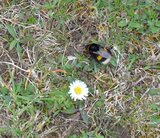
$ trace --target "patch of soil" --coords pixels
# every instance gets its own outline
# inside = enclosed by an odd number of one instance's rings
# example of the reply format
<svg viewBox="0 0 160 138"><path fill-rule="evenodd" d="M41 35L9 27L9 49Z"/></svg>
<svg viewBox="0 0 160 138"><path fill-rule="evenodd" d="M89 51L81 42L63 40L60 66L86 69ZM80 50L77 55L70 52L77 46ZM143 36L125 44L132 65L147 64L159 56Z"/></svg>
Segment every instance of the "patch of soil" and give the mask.
<svg viewBox="0 0 160 138"><path fill-rule="evenodd" d="M1 129L6 128L7 128L8 124L9 126L9 121L8 116L5 110L4 109L0 109L0 128L3 128ZM2 133L0 133L0 137L7 138L12 138L11 133L10 135L7 129L6 132Z"/></svg>
<svg viewBox="0 0 160 138"><path fill-rule="evenodd" d="M0 48L0 62L13 62L10 60L16 61L18 57L18 56L15 50L13 50L9 51L1 47ZM0 74L1 74L5 73L8 68L8 67L5 63L1 63L0 66L1 66L0 69ZM1 45L3 44L1 43L0 43ZM4 43L3 45L5 45Z"/></svg>

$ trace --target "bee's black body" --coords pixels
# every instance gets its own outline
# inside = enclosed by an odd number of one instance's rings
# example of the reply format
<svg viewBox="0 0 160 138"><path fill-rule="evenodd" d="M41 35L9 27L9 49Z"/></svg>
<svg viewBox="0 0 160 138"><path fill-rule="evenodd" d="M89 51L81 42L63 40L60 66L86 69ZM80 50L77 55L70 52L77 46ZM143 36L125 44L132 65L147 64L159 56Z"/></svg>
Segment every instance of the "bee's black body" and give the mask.
<svg viewBox="0 0 160 138"><path fill-rule="evenodd" d="M87 44L86 49L92 58L93 58L98 62L105 64L106 64L110 61L111 57L111 51L107 48L105 48L97 44L93 43L88 45Z"/></svg>
<svg viewBox="0 0 160 138"><path fill-rule="evenodd" d="M94 43L92 44L87 45L87 49L88 47L89 52L93 52L94 50L94 52L99 51L99 47L101 47L97 44Z"/></svg>

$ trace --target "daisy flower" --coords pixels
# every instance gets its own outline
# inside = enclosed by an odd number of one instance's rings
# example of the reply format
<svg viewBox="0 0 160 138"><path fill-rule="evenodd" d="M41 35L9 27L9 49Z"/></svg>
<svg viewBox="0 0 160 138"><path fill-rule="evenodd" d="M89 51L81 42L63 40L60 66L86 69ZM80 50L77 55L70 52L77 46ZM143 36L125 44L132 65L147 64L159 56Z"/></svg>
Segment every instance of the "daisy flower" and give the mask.
<svg viewBox="0 0 160 138"><path fill-rule="evenodd" d="M88 91L87 85L83 82L79 80L75 80L74 82L70 84L69 88L69 90L70 88L69 93L72 99L74 99L74 101L79 100L85 100L88 95L89 89Z"/></svg>

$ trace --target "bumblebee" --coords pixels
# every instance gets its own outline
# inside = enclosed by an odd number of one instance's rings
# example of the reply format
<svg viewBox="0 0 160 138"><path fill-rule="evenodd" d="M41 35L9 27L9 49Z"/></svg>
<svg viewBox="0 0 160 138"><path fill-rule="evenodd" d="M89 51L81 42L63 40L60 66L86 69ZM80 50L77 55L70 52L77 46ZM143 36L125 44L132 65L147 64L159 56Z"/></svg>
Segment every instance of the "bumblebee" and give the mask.
<svg viewBox="0 0 160 138"><path fill-rule="evenodd" d="M102 46L98 44L92 43L93 44L86 45L86 49L87 51L93 59L94 59L98 62L104 64L110 63L108 62L110 61L112 56L111 57L112 54L109 48L102 47Z"/></svg>

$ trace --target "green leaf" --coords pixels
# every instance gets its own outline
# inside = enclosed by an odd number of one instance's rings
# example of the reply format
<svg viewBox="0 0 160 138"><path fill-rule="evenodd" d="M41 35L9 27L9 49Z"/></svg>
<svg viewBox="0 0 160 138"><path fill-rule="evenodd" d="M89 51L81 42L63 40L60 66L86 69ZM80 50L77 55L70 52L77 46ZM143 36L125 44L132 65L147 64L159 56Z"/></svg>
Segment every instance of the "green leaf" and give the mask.
<svg viewBox="0 0 160 138"><path fill-rule="evenodd" d="M74 134L74 135L68 137L71 138L80 138L78 136Z"/></svg>
<svg viewBox="0 0 160 138"><path fill-rule="evenodd" d="M138 58L137 55L131 54L133 55L129 55L129 61L130 61L128 66L127 67L128 70L132 70L131 69Z"/></svg>
<svg viewBox="0 0 160 138"><path fill-rule="evenodd" d="M36 22L36 18L32 16L28 18L27 23L31 24L35 24Z"/></svg>
<svg viewBox="0 0 160 138"><path fill-rule="evenodd" d="M15 38L10 44L9 48L10 52L15 46L16 48L16 46L18 42Z"/></svg>
<svg viewBox="0 0 160 138"><path fill-rule="evenodd" d="M135 28L136 29L140 29L141 28L141 24L140 23L131 21L129 24L128 28L131 29Z"/></svg>
<svg viewBox="0 0 160 138"><path fill-rule="evenodd" d="M152 34L157 33L160 31L160 29L158 27L152 26L149 28Z"/></svg>
<svg viewBox="0 0 160 138"><path fill-rule="evenodd" d="M155 22L155 26L160 27L160 20Z"/></svg>
<svg viewBox="0 0 160 138"><path fill-rule="evenodd" d="M144 70L147 70L151 68L152 67L148 65L144 67Z"/></svg>
<svg viewBox="0 0 160 138"><path fill-rule="evenodd" d="M16 50L18 54L19 58L22 54L22 48L20 47L20 43L18 42L16 46Z"/></svg>
<svg viewBox="0 0 160 138"><path fill-rule="evenodd" d="M160 10L160 5L156 5L155 8L156 10Z"/></svg>
<svg viewBox="0 0 160 138"><path fill-rule="evenodd" d="M149 26L154 26L154 22L150 20L147 21L147 22Z"/></svg>
<svg viewBox="0 0 160 138"><path fill-rule="evenodd" d="M160 88L152 88L154 89L150 89L148 93L149 94L152 96L160 94Z"/></svg>
<svg viewBox="0 0 160 138"><path fill-rule="evenodd" d="M62 112L66 114L73 114L78 111L75 109L67 109L62 111Z"/></svg>
<svg viewBox="0 0 160 138"><path fill-rule="evenodd" d="M156 116L152 116L150 119L151 122L156 124L160 124L160 116L158 115Z"/></svg>
<svg viewBox="0 0 160 138"><path fill-rule="evenodd" d="M96 6L99 10L100 9L107 6L107 1L105 0L98 0L97 4L96 2Z"/></svg>
<svg viewBox="0 0 160 138"><path fill-rule="evenodd" d="M11 36L16 39L17 38L17 34L15 29L12 25L8 24L7 23L6 27Z"/></svg>
<svg viewBox="0 0 160 138"><path fill-rule="evenodd" d="M98 133L97 138L104 138L104 136L99 134Z"/></svg>
<svg viewBox="0 0 160 138"><path fill-rule="evenodd" d="M81 110L80 112L83 120L85 124L86 123L88 126L89 122L89 118L87 114L84 110Z"/></svg>
<svg viewBox="0 0 160 138"><path fill-rule="evenodd" d="M49 10L54 9L56 5L59 1L58 0L54 0L53 3L47 2L44 4L43 8L45 8Z"/></svg>
<svg viewBox="0 0 160 138"><path fill-rule="evenodd" d="M110 62L115 68L117 65L117 60L116 62L117 59L113 57L112 58L110 61Z"/></svg>
<svg viewBox="0 0 160 138"><path fill-rule="evenodd" d="M83 131L82 132L82 138L88 138L87 133Z"/></svg>
<svg viewBox="0 0 160 138"><path fill-rule="evenodd" d="M154 112L158 111L159 107L157 104L153 103L154 104L150 104L150 106L149 106L151 110L155 111Z"/></svg>
<svg viewBox="0 0 160 138"><path fill-rule="evenodd" d="M123 27L127 26L127 21L123 19L124 20L122 20L116 25L119 27Z"/></svg>
<svg viewBox="0 0 160 138"><path fill-rule="evenodd" d="M25 36L22 38L21 39L19 42L21 43L25 43L34 41L33 36L29 34L28 36Z"/></svg>

